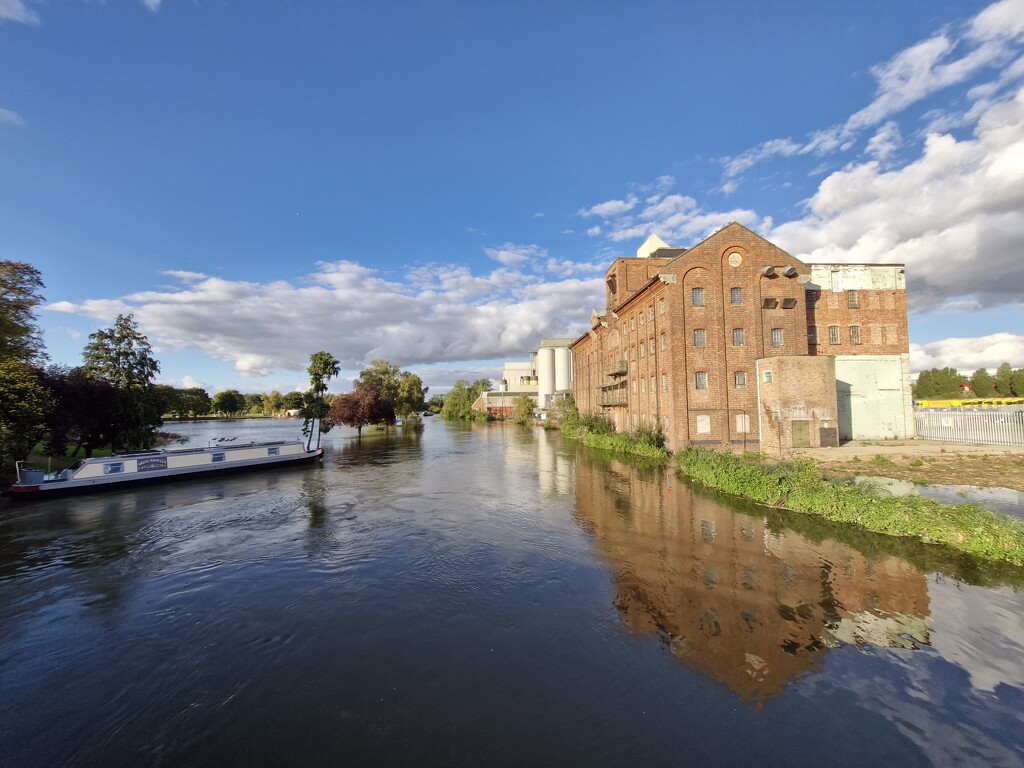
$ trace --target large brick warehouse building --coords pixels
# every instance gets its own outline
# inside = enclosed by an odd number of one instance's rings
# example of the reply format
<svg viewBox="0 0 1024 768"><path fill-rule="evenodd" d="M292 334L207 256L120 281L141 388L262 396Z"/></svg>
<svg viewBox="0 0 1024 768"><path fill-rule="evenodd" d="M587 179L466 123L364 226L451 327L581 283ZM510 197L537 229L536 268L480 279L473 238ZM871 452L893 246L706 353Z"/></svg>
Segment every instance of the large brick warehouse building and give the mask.
<svg viewBox="0 0 1024 768"><path fill-rule="evenodd" d="M591 330L572 343L573 391L580 412L608 414L618 431L631 431L645 423L661 422L670 450L697 444L765 450L834 445L841 439L880 439L913 436L905 280L903 265L806 264L735 222L690 249L669 247L652 235L633 258L617 258L606 272L606 306L593 312Z"/></svg>

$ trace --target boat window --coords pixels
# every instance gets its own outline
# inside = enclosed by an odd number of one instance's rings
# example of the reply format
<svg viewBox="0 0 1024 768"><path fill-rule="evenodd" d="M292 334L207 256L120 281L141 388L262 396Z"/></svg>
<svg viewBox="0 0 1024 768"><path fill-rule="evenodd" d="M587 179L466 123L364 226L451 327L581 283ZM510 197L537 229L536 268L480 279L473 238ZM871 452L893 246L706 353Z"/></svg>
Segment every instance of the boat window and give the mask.
<svg viewBox="0 0 1024 768"><path fill-rule="evenodd" d="M268 451L268 456L278 456L279 454L279 450L281 450L277 447L271 447L267 449Z"/></svg>
<svg viewBox="0 0 1024 768"><path fill-rule="evenodd" d="M213 453L211 456L212 462L216 463L225 461L225 453Z"/></svg>
<svg viewBox="0 0 1024 768"><path fill-rule="evenodd" d="M70 474L74 472L81 468L84 464L84 460L76 460L73 464L68 467L67 470Z"/></svg>
<svg viewBox="0 0 1024 768"><path fill-rule="evenodd" d="M123 473L124 469L124 464L121 462L117 463L110 463L104 464L104 469L103 467L104 474L112 474Z"/></svg>

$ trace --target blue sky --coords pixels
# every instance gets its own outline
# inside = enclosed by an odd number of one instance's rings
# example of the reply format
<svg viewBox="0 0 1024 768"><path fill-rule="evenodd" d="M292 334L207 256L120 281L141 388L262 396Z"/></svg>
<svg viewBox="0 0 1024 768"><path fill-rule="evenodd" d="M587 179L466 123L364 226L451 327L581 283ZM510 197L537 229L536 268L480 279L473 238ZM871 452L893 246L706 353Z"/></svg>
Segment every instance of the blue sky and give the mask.
<svg viewBox="0 0 1024 768"><path fill-rule="evenodd" d="M309 353L323 349L342 359L345 372L332 389L343 392L364 363L382 357L419 373L436 393L458 379L497 375L502 360L526 359L542 337L579 335L603 297L601 274L615 255L632 255L651 232L674 246L689 246L735 219L806 261L907 263L913 368L1024 366L1021 295L1024 284L1024 1L698 2L293 2L262 0L0 0L0 258L31 262L43 273L47 303L39 318L53 361L78 365L89 333L132 311L157 351L165 383L258 391L303 388Z"/></svg>

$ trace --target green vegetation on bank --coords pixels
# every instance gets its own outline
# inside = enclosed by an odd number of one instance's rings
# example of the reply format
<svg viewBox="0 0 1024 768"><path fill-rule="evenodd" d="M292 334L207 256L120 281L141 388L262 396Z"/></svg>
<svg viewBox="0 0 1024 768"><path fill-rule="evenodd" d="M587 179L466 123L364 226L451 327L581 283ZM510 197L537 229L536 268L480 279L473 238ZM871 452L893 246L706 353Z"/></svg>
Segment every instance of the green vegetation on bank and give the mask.
<svg viewBox="0 0 1024 768"><path fill-rule="evenodd" d="M915 537L925 542L945 545L981 557L1024 566L1024 520L983 509L971 504L947 505L922 496L891 497L880 495L869 486L831 482L822 476L812 460L805 459L764 466L755 458L690 446L676 455L676 460L687 476L707 486L775 508L813 513L835 522L854 524L871 531L894 536Z"/></svg>
<svg viewBox="0 0 1024 768"><path fill-rule="evenodd" d="M564 436L581 441L587 446L618 453L624 453L661 461L667 460L672 454L664 447L664 435L659 426L653 423L643 423L634 433L614 433L614 424L604 415L580 414L572 401L563 404L559 420Z"/></svg>

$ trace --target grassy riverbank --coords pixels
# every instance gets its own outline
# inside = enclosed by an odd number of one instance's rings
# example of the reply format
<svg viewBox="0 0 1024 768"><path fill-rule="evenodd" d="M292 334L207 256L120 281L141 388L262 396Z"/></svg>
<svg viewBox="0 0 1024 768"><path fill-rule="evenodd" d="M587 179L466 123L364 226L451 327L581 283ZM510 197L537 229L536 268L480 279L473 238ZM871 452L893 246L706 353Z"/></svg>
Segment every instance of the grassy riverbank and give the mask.
<svg viewBox="0 0 1024 768"><path fill-rule="evenodd" d="M803 459L766 465L754 458L690 447L675 455L677 463L689 477L707 486L775 508L816 514L835 522L855 524L867 530L894 536L915 537L925 542L941 544L981 557L1024 566L1024 520L982 509L972 504L949 505L921 496L889 497L876 492L869 486L827 481L811 459Z"/></svg>
<svg viewBox="0 0 1024 768"><path fill-rule="evenodd" d="M587 446L616 453L628 454L659 461L667 461L672 454L660 445L657 436L653 437L646 432L630 434L616 433L602 429L599 424L597 428L583 421L576 421L562 425L562 432L567 438L579 440Z"/></svg>

